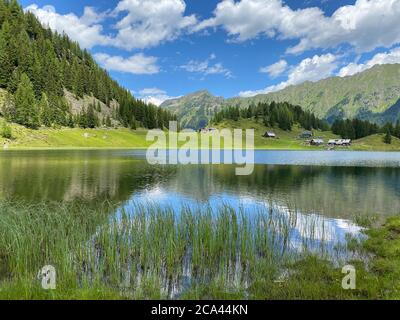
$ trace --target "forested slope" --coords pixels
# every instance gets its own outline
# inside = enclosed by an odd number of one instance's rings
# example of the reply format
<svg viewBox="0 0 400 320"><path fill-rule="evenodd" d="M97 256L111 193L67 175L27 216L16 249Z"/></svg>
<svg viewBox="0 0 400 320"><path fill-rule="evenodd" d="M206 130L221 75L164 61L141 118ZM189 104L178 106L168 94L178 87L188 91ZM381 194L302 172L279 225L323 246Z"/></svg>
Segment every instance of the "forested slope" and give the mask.
<svg viewBox="0 0 400 320"><path fill-rule="evenodd" d="M43 27L36 17L30 12L24 12L16 0L0 0L0 87L8 92L1 106L0 115L13 122L32 128L37 128L42 125L47 126L71 126L94 127L101 125L109 125L116 122L127 127L142 126L148 128L164 127L172 117L170 113L152 105L147 104L134 98L130 92L122 87L110 77L108 73L99 66L88 51L81 49L77 43L70 40L66 34L59 34ZM72 107L69 92L77 100L93 101L79 109ZM105 113L104 105L113 110Z"/></svg>

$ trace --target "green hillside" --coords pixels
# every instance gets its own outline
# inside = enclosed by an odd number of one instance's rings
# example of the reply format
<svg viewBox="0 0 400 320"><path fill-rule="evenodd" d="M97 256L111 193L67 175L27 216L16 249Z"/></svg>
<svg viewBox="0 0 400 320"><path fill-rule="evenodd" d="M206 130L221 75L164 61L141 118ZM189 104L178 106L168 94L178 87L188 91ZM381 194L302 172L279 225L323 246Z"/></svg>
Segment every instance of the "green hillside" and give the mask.
<svg viewBox="0 0 400 320"><path fill-rule="evenodd" d="M225 101L228 104L246 106L260 102L269 101L281 102L285 101L296 105L300 105L306 110L314 112L318 117L327 119L331 121L337 118L358 118L383 122L387 120L394 122L400 118L400 113L392 114L390 119L384 118L384 113L392 107L396 105L400 98L400 64L376 66L361 73L348 77L332 77L315 83L311 82L306 82L296 86L292 86L278 92L271 93L266 95L260 95L250 98L236 98Z"/></svg>
<svg viewBox="0 0 400 320"><path fill-rule="evenodd" d="M300 134L305 130L297 125L293 127L291 131L287 131L276 128L267 127L263 125L261 121L257 121L248 119L242 119L238 121L228 120L223 121L214 127L218 129L228 128L233 129L255 129L255 145L256 149L275 150L322 150L327 148L325 147L315 147L306 145L305 140L299 138ZM315 137L321 138L327 141L330 139L335 139L340 138L329 131L325 131L315 130L314 133ZM264 138L263 135L268 131L272 131L277 135L277 139Z"/></svg>
<svg viewBox="0 0 400 320"><path fill-rule="evenodd" d="M253 119L240 119L239 121L225 120L217 125L215 125L215 128L220 129L226 128L235 129L255 129L255 148L265 150L327 150L326 143L331 139L340 139L340 136L334 134L330 131L313 130L314 137L323 139L325 141L325 145L321 146L309 146L304 139L299 139L299 135L305 130L297 125L293 126L292 131L286 131L275 127L273 128L264 126L261 121L256 121ZM400 139L392 136L392 144L386 144L383 142L384 134L376 134L358 140L354 140L351 147L337 147L336 150L363 151L400 151ZM263 135L268 131L272 131L277 135L277 139L264 138Z"/></svg>
<svg viewBox="0 0 400 320"><path fill-rule="evenodd" d="M125 128L112 129L102 128L95 129L71 128L62 128L58 129L44 128L37 130L30 129L16 124L12 124L12 139L7 139L0 137L0 150L4 148L11 149L55 149L104 148L108 149L117 148L127 148L134 149L147 148L151 143L146 142L146 138L147 130L143 129L137 130L132 130Z"/></svg>
<svg viewBox="0 0 400 320"><path fill-rule="evenodd" d="M117 148L141 149L149 147L152 143L146 141L147 130L143 129L136 130L132 130L124 128L114 129L91 129L71 128L57 129L43 128L39 130L32 130L19 125L13 124L12 129L13 139L5 139L0 136L0 147L3 148L5 144L9 150L16 149L88 149L93 148L97 149L108 148L108 149ZM306 146L303 141L297 137L305 130L295 126L290 132L275 128L267 128L262 123L251 120L245 120L235 121L227 120L215 126L219 129L228 128L232 129L239 128L255 130L255 146L257 149L278 150L310 150L325 149L322 147L314 147ZM325 139L338 138L330 132L315 131L316 137L320 137ZM275 131L279 139L267 139L262 137L267 130ZM179 145L184 144L181 141Z"/></svg>
<svg viewBox="0 0 400 320"><path fill-rule="evenodd" d="M381 124L388 122L394 123L400 119L400 64L379 65L363 72L349 77L334 77L316 82L306 82L300 85L292 86L277 92L255 96L250 98L233 98L224 100L208 94L195 93L172 101L166 101L162 106L175 113L179 118L184 117L183 125L199 123L199 119L204 119L204 115L199 116L197 111L205 108L211 113L219 111L223 108L237 106L244 108L263 102L288 102L292 104L301 106L304 110L313 112L318 117L332 122L336 119L351 118L357 118L371 121ZM213 115L207 114L207 118L211 119ZM213 108L206 108L211 104Z"/></svg>
<svg viewBox="0 0 400 320"><path fill-rule="evenodd" d="M122 87L103 70L97 63L88 51L82 49L65 34L59 34L41 25L38 19L30 12L24 12L17 0L0 0L0 89L3 89L0 98L0 116L5 117L8 121L20 124L30 128L36 129L42 126L49 127L58 127L62 126L90 128L102 126L112 127L116 125L132 128L136 127L157 128L162 128L168 125L169 120L173 119L169 112L143 102L134 98L129 90Z"/></svg>
<svg viewBox="0 0 400 320"><path fill-rule="evenodd" d="M100 129L66 128L60 129L42 128L38 130L32 130L16 124L12 124L12 139L7 139L0 137L0 153L5 145L9 150L18 149L109 149L115 148L142 149L149 147L152 143L146 141L147 130L143 129L133 130L125 128L111 129L104 128ZM227 128L234 129L255 129L255 148L267 150L326 150L326 146L315 147L306 145L304 140L298 138L304 130L297 125L292 127L292 131L287 131L276 128L270 128L266 127L259 121L247 119L242 119L238 121L226 120L214 126L219 129ZM371 136L354 141L353 146L343 150L370 151L400 151L400 139L392 137L392 144L388 145L383 143L383 134ZM335 139L340 138L329 131L314 130L314 135L325 140L326 143L329 139ZM271 131L275 132L278 138L274 139L263 138L265 131ZM181 141L179 145L184 144Z"/></svg>
<svg viewBox="0 0 400 320"><path fill-rule="evenodd" d="M362 151L378 151L376 150L385 151L400 151L400 139L392 136L392 140L391 144L387 144L383 143L383 140L385 135L383 134L375 134L377 135L372 135L355 141L352 147L353 150Z"/></svg>

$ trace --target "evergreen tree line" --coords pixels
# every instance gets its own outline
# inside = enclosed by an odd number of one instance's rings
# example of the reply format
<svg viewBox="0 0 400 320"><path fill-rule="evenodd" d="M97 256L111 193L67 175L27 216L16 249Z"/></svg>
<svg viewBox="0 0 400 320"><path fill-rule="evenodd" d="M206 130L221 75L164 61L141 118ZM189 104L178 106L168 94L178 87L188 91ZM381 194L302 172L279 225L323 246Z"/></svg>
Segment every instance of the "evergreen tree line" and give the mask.
<svg viewBox="0 0 400 320"><path fill-rule="evenodd" d="M253 118L257 120L261 119L266 127L278 127L283 130L291 131L294 124L298 124L306 130L318 129L323 130L329 130L329 125L324 121L315 116L312 112L305 111L299 106L295 106L285 102L281 103L272 102L270 103L260 103L257 105L252 105L247 108L233 107L228 107L217 113L215 115L212 122L217 124L224 120L232 120L237 121L240 119L248 119Z"/></svg>
<svg viewBox="0 0 400 320"><path fill-rule="evenodd" d="M393 123L388 123L383 126L380 131L383 133L387 133L389 132L391 136L392 136L396 137L400 139L400 120L398 120L394 126Z"/></svg>
<svg viewBox="0 0 400 320"><path fill-rule="evenodd" d="M357 119L350 120L336 120L332 125L332 132L340 136L345 139L351 139L356 140L373 134L382 133L400 138L400 123L398 120L395 126L391 123L386 124L381 127L376 124L372 123L368 121L364 121Z"/></svg>
<svg viewBox="0 0 400 320"><path fill-rule="evenodd" d="M48 126L59 125L63 126L84 124L88 118L89 126L101 124L91 112L99 113L91 107L85 110L86 116L79 115L74 118L71 114L69 105L64 96L64 88L73 93L77 98L81 98L85 95L93 96L111 108L111 101L117 101L119 105L115 119L121 122L124 126L134 128L138 125L148 128L162 128L167 126L169 121L176 119L170 113L159 108L134 98L130 92L122 87L110 77L108 73L97 64L87 50L82 50L76 42L71 41L66 34L60 34L42 26L36 17L31 12L24 12L16 0L0 0L0 88L6 89L10 95L7 100L6 109L1 112L11 121L33 128L43 125ZM102 119L106 122L111 123L106 119Z"/></svg>
<svg viewBox="0 0 400 320"><path fill-rule="evenodd" d="M370 122L357 119L349 120L335 120L331 127L327 122L318 118L311 112L305 111L299 106L295 106L285 102L281 103L272 102L270 103L260 103L257 105L252 105L247 108L233 107L227 107L214 115L212 123L217 124L225 120L230 120L237 121L241 119L254 119L257 121L261 119L266 127L278 127L283 130L290 131L294 124L298 124L302 127L307 130L319 129L325 131L329 130L345 139L350 139L355 140L378 133L385 133L387 138L385 140L389 141L389 137L394 136L400 139L400 120L395 125L388 123L382 126Z"/></svg>

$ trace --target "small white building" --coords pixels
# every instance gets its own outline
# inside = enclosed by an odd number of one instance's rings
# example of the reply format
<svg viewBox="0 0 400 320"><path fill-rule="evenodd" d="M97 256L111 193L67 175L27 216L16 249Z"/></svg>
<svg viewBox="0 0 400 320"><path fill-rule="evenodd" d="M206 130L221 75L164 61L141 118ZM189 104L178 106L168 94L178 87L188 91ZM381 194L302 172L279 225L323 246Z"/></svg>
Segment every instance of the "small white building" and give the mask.
<svg viewBox="0 0 400 320"><path fill-rule="evenodd" d="M350 146L352 144L352 140L350 139L344 139L343 141L343 145L348 146Z"/></svg>
<svg viewBox="0 0 400 320"><path fill-rule="evenodd" d="M319 138L314 138L316 139L312 139L310 142L311 145L315 146L319 146L324 144L324 140Z"/></svg>
<svg viewBox="0 0 400 320"><path fill-rule="evenodd" d="M270 131L266 132L263 136L265 138L270 138L275 139L277 137L275 133Z"/></svg>
<svg viewBox="0 0 400 320"><path fill-rule="evenodd" d="M336 140L331 139L328 143L329 146L350 146L352 142L352 140L350 139L334 139Z"/></svg>

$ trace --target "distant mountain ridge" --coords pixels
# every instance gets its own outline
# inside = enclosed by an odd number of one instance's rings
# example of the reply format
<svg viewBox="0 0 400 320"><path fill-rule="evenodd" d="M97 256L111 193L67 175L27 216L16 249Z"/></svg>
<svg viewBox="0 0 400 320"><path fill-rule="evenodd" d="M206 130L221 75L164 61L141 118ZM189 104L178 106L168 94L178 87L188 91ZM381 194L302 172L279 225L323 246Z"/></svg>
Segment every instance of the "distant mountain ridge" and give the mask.
<svg viewBox="0 0 400 320"><path fill-rule="evenodd" d="M219 111L224 104L224 97L216 97L206 90L202 91L199 91L180 98L165 101L165 102L160 106L175 114L179 117L180 122L183 127L197 129L206 126L214 114Z"/></svg>
<svg viewBox="0 0 400 320"><path fill-rule="evenodd" d="M227 106L247 107L260 102L288 102L295 105L299 105L305 110L311 111L317 116L332 122L338 118L358 118L379 123L390 122L395 122L400 119L400 64L388 64L386 65L379 65L360 73L347 77L333 77L315 82L305 82L299 85L288 87L280 91L267 94L262 94L248 98L236 98L224 99L215 97L209 93L205 95L197 93L164 102L162 106L177 115L179 119L183 119L183 125L188 124L203 123L206 116L209 121L214 113ZM198 110L205 110L209 112L202 115L200 123L198 116Z"/></svg>

